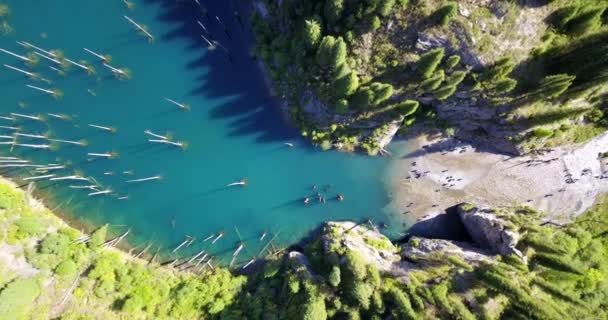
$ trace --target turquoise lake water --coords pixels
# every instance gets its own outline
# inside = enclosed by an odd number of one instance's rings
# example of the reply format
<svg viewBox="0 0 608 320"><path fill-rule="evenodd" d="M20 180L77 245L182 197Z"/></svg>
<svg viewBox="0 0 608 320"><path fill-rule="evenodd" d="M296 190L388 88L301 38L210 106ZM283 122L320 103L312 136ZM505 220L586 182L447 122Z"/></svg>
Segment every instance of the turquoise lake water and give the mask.
<svg viewBox="0 0 608 320"><path fill-rule="evenodd" d="M116 234L131 228L128 240L134 247L151 241L168 253L188 235L198 238L190 247L177 253L184 256L206 248L220 259L230 257L240 241L236 229L246 245L237 262L248 262L277 232L276 245L289 245L323 221L349 219L360 221L367 218L390 224L389 233L393 234L405 228L387 207L389 200L384 180L390 159L321 151L299 138L299 133L285 124L255 62L248 54L252 41L251 33L241 28L233 12L238 9L246 25L246 0L238 8L228 1L206 1L212 22L198 10L194 1L132 1L137 6L129 11L121 0L61 0L51 1L15 0L6 2L12 10L8 20L15 30L11 35L0 37L0 47L21 54L28 53L15 41L26 41L45 49L58 49L73 61L88 60L98 72L91 76L73 65L64 77L51 70L55 63L42 59L34 68L7 54L0 54L0 62L38 73L53 82L30 81L26 76L2 67L0 74L1 114L6 117L12 112L30 115L65 114L72 116L70 122L46 116L43 121L20 119L16 121L0 120L0 126L20 126L23 134L46 134L55 139L87 140L86 147L59 143L56 150L41 150L3 145L0 149L2 156L16 155L39 164L56 163L67 166L66 170L52 172L63 177L75 173L94 178L102 187L114 190L110 195L86 196L91 191L70 189L69 185L85 185L90 183L74 181L37 181L36 188L60 211L77 220L97 225L109 222ZM83 47L112 56L111 66L130 69L132 76L130 80L118 80L93 56L84 51ZM188 142L187 150L147 142L146 128L158 133L172 132L173 139ZM201 20L219 42L231 52L232 64L220 49L209 52L200 36L202 29L195 22ZM124 14L147 26L156 39L151 44L123 18ZM61 89L65 96L58 100L29 88L25 84ZM88 153L117 152L118 158L90 160ZM32 169L8 170L1 173L23 177L37 175ZM200 240L223 230L226 235L213 246ZM165 101L164 96L190 105L191 111L183 111ZM125 180L161 175L163 180L128 184ZM108 133L92 128L88 124L116 127L117 133ZM227 188L226 184L247 178L248 186ZM17 142L33 144L48 143L43 140L21 137ZM315 195L318 190L328 199L325 204L317 203ZM231 40L215 20L217 14L227 27ZM333 200L337 194L345 195L343 203ZM311 205L302 204L305 196L311 196ZM12 130L0 129L0 135L10 134ZM295 143L295 148L285 147L284 142ZM269 233L263 241L258 240L264 231Z"/></svg>

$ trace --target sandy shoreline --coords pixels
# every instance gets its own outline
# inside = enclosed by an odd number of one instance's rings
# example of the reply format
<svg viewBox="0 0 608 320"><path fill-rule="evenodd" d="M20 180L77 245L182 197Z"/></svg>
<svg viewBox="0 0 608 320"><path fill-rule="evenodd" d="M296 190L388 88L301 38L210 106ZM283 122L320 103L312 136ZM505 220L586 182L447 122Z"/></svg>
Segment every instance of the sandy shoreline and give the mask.
<svg viewBox="0 0 608 320"><path fill-rule="evenodd" d="M443 212L446 208L464 202L471 202L483 206L501 207L523 204L546 212L550 220L563 222L583 212L592 205L599 194L608 192L608 158L599 159L598 154L608 151L608 132L583 145L566 148L557 148L543 155L514 157L476 150L471 145L452 139L430 139L426 136L407 142L410 149L392 154L395 159L389 170L389 187L393 200L389 206L392 211L401 213L402 218L411 223L424 217L429 217Z"/></svg>

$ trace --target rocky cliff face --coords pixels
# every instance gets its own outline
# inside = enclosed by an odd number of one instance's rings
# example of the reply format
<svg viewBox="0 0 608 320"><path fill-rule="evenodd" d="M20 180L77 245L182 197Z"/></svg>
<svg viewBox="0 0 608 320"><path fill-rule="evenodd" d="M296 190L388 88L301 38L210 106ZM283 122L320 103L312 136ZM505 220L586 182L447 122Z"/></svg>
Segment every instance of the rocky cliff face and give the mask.
<svg viewBox="0 0 608 320"><path fill-rule="evenodd" d="M489 209L470 208L468 205L460 205L457 210L463 224L470 235L474 243L480 247L489 250L494 253L502 255L515 255L523 259L525 259L523 254L519 250L515 248L520 236L516 233L507 229L504 221L493 215Z"/></svg>

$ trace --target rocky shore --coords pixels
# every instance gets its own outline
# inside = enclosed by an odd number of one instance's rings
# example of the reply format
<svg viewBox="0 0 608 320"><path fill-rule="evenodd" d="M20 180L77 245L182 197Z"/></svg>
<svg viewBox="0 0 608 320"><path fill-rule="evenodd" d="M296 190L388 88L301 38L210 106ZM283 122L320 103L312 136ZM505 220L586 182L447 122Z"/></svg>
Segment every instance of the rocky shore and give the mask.
<svg viewBox="0 0 608 320"><path fill-rule="evenodd" d="M390 190L393 190L391 209L404 219L411 221L433 217L447 208L463 202L475 203L490 207L507 207L517 205L526 205L547 213L547 219L555 221L568 221L573 217L582 213L593 204L597 196L608 191L608 158L603 157L608 150L608 134L603 134L582 145L557 148L538 154L515 157L476 149L471 145L452 139L433 139L426 136L418 138L410 142L406 151L393 155L397 158L390 169Z"/></svg>

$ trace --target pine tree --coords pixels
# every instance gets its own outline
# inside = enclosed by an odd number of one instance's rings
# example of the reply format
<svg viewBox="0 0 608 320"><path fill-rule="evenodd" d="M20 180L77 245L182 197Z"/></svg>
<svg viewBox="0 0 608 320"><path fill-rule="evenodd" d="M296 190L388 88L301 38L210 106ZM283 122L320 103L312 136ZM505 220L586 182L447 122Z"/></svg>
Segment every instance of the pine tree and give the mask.
<svg viewBox="0 0 608 320"><path fill-rule="evenodd" d="M325 18L329 23L333 24L337 22L341 16L344 8L344 1L342 0L326 0L324 8L324 14Z"/></svg>
<svg viewBox="0 0 608 320"><path fill-rule="evenodd" d="M566 28L567 33L575 36L579 36L595 31L601 27L602 21L602 14L606 8L600 7L583 12L579 14L575 17L568 21Z"/></svg>
<svg viewBox="0 0 608 320"><path fill-rule="evenodd" d="M335 83L335 92L336 96L340 97L344 97L349 96L355 93L358 88L359 84L359 79L356 72L352 72L349 74L339 79Z"/></svg>
<svg viewBox="0 0 608 320"><path fill-rule="evenodd" d="M425 80L420 84L420 88L425 92L429 92L437 89L445 79L445 72L442 70L440 70L436 72L435 73L432 77Z"/></svg>
<svg viewBox="0 0 608 320"><path fill-rule="evenodd" d="M434 18L437 23L442 26L447 26L451 19L456 15L457 11L457 4L452 2L447 4L439 9L434 13Z"/></svg>
<svg viewBox="0 0 608 320"><path fill-rule="evenodd" d="M445 52L443 48L438 48L429 51L422 55L421 56L417 63L417 70L420 75L425 79L431 77L440 63L444 56Z"/></svg>
<svg viewBox="0 0 608 320"><path fill-rule="evenodd" d="M411 115L416 112L419 106L419 102L414 100L405 100L396 105L395 108L402 116L406 117Z"/></svg>
<svg viewBox="0 0 608 320"><path fill-rule="evenodd" d="M539 87L538 94L543 98L553 99L558 97L564 93L572 84L577 77L566 74L560 74L554 75L546 76L541 82Z"/></svg>
<svg viewBox="0 0 608 320"><path fill-rule="evenodd" d="M310 20L305 20L303 35L303 40L308 48L312 49L316 49L316 48L319 43L321 36L321 26L317 20L312 19Z"/></svg>

